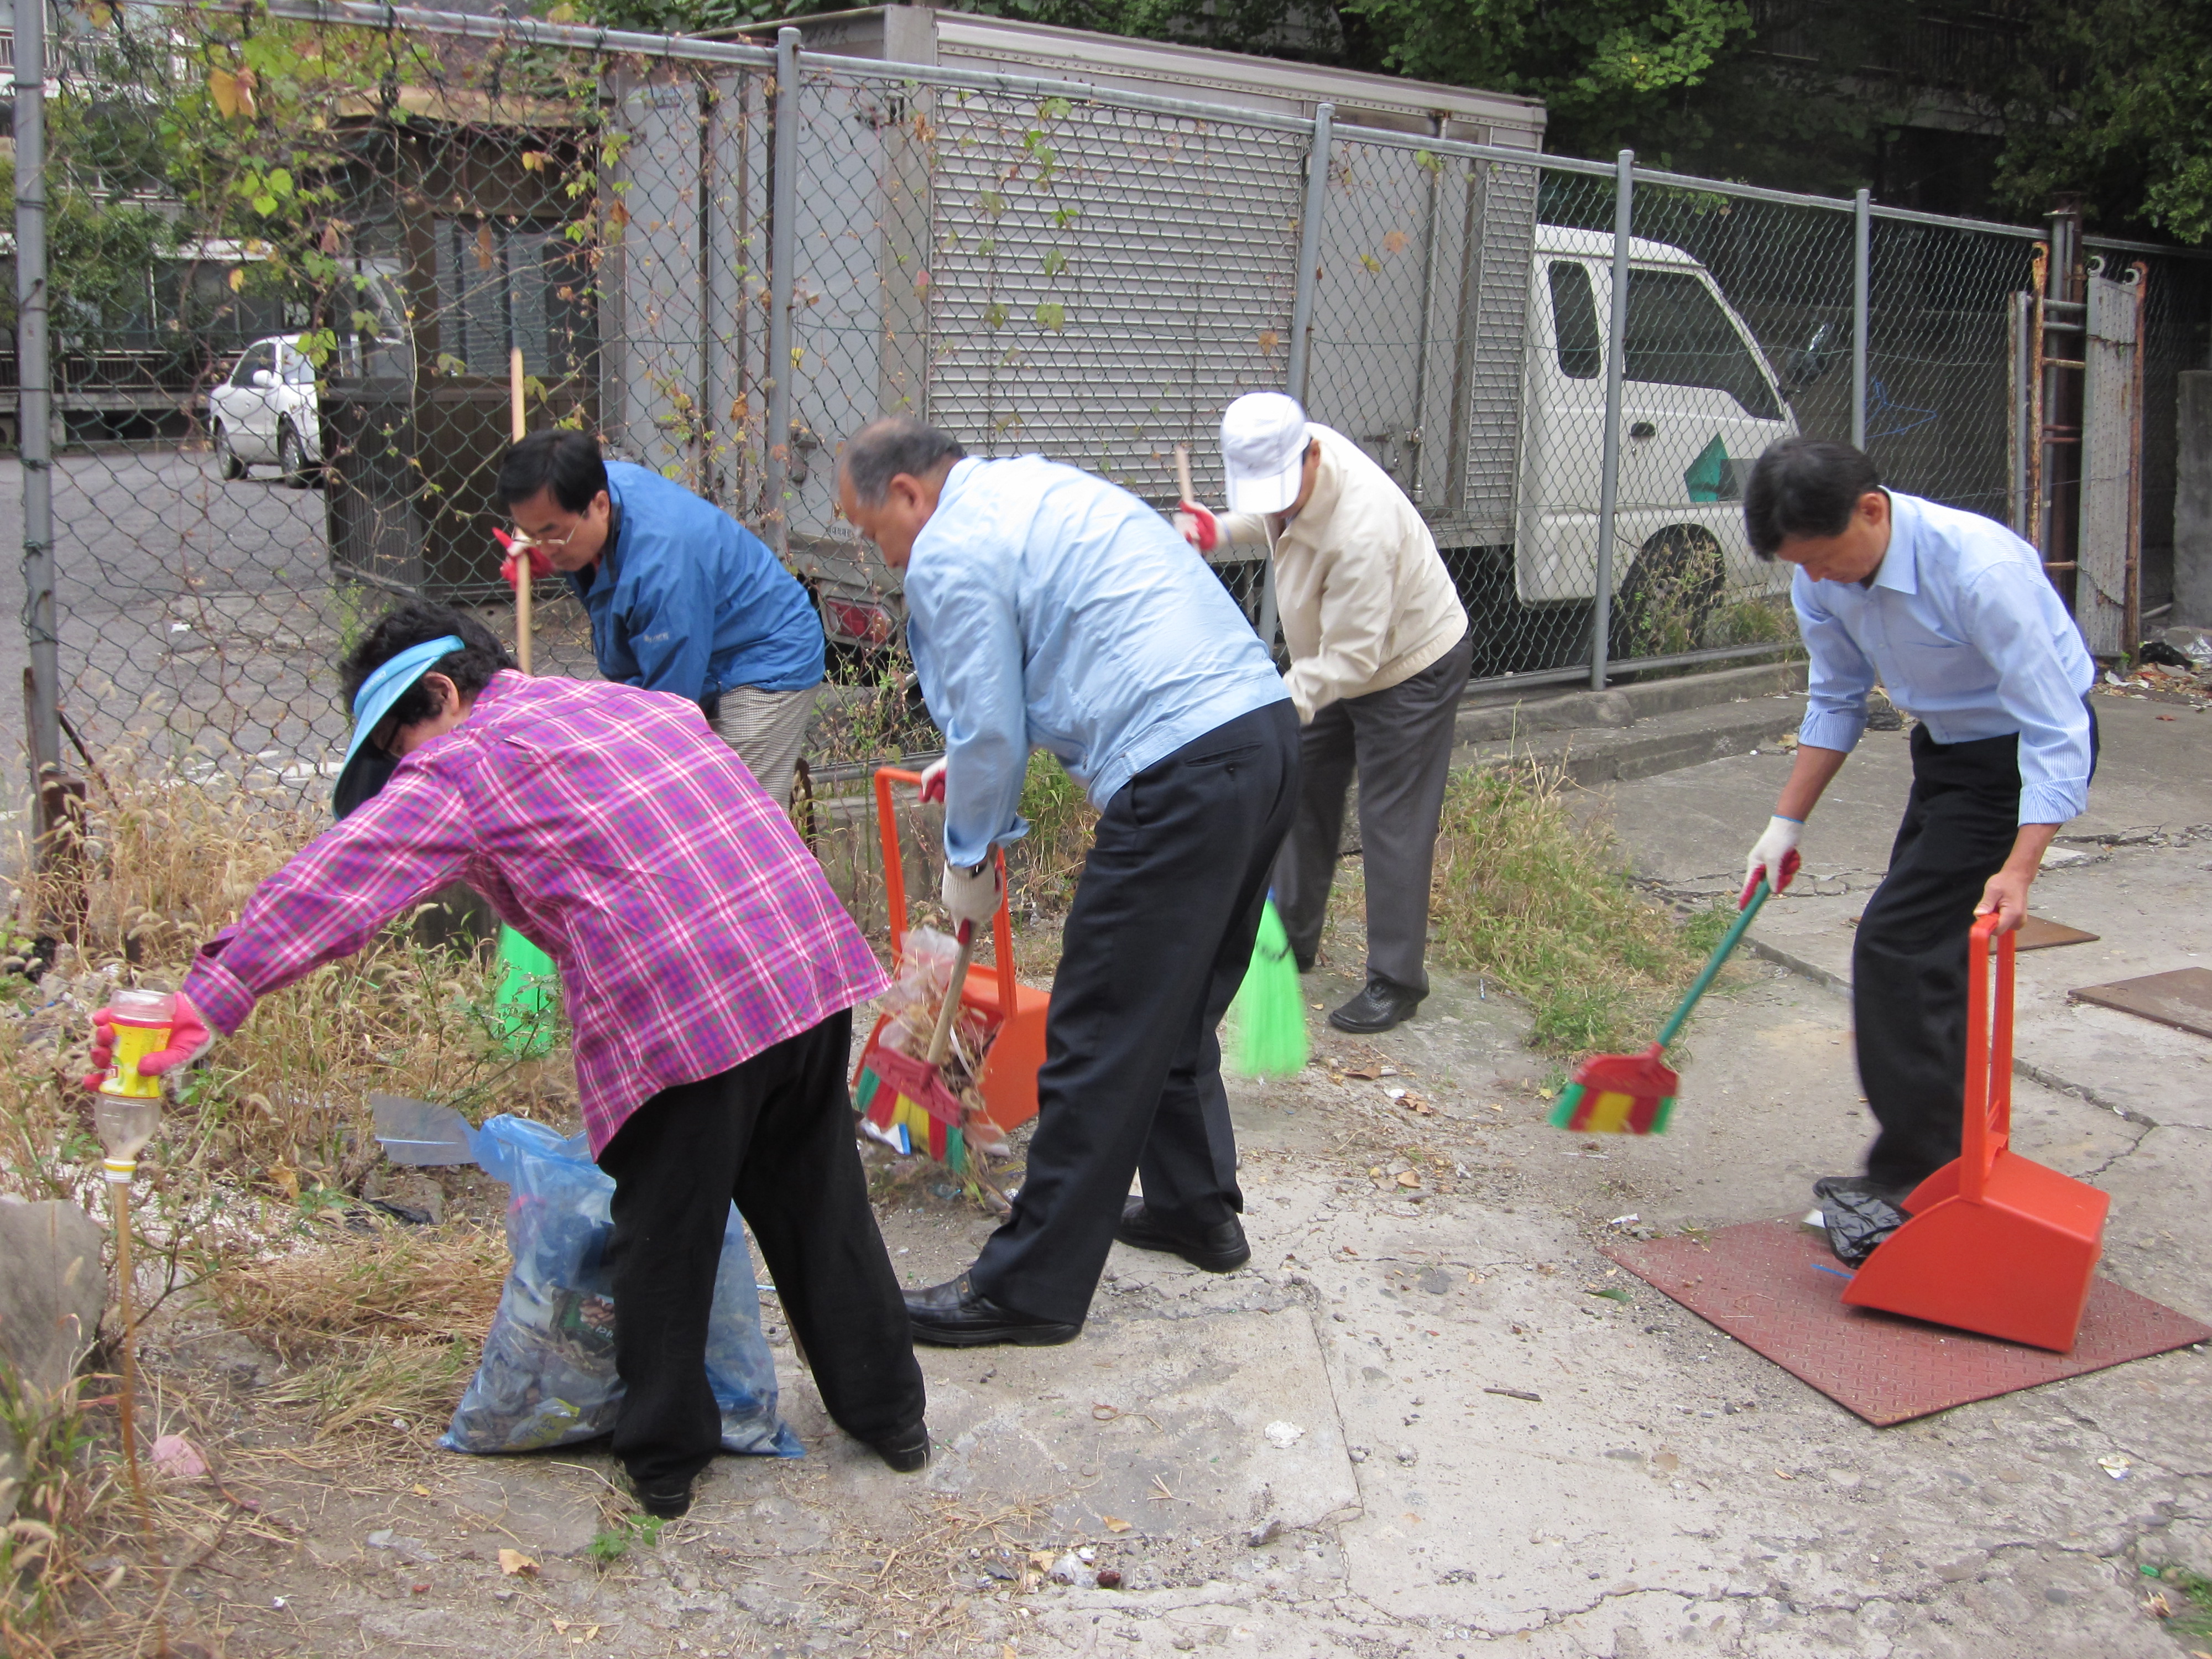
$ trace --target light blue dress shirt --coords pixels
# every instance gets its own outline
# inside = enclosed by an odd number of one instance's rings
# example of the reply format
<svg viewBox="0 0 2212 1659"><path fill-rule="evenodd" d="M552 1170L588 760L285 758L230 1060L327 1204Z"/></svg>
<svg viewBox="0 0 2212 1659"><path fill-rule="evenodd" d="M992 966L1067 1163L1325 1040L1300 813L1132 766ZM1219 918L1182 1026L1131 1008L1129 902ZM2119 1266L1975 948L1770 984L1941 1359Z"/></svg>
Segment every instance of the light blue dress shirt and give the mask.
<svg viewBox="0 0 2212 1659"><path fill-rule="evenodd" d="M1102 810L1133 775L1228 720L1288 697L1280 678L1247 619L1210 568L1159 514L1126 490L1085 471L1032 456L1005 459L963 459L949 472L933 515L915 540L906 574L907 637L927 702L947 743L945 856L963 867L981 863L992 845L1027 833L1018 809L1030 750L1049 750Z"/></svg>
<svg viewBox="0 0 2212 1659"><path fill-rule="evenodd" d="M2089 716L2081 699L2096 679L2094 664L2033 547L1990 519L1891 490L1893 530L1887 554L1869 585L1815 580L1801 567L1795 572L1791 598L1810 657L1808 706L1798 735L1802 744L1846 751L1855 746L1865 726L1867 694L1879 678L1894 703L1919 719L1934 741L1946 744L2018 733L2021 823L2063 823L2085 809L2090 765Z"/></svg>

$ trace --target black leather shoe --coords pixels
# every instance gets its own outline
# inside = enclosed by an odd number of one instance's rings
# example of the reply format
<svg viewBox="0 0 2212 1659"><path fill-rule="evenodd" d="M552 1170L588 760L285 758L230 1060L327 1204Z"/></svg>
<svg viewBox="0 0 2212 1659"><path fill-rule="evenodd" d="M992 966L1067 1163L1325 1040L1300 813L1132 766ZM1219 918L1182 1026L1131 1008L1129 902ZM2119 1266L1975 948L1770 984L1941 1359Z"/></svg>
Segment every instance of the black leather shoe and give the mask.
<svg viewBox="0 0 2212 1659"><path fill-rule="evenodd" d="M872 1448L889 1468L897 1473L915 1473L925 1468L933 1445L926 1422L908 1431L871 1443Z"/></svg>
<svg viewBox="0 0 2212 1659"><path fill-rule="evenodd" d="M1036 1318L999 1305L974 1291L965 1273L952 1281L905 1294L914 1339L931 1345L961 1347L1005 1343L1023 1346L1051 1346L1072 1341L1080 1331L1079 1324Z"/></svg>
<svg viewBox="0 0 2212 1659"><path fill-rule="evenodd" d="M1115 1233L1117 1240L1133 1248L1174 1254L1206 1272L1226 1273L1242 1267L1249 1260L1251 1251L1239 1221L1233 1217L1224 1222L1193 1232L1172 1231L1150 1212L1141 1197L1127 1200Z"/></svg>
<svg viewBox="0 0 2212 1659"><path fill-rule="evenodd" d="M1364 991L1328 1015L1328 1024L1340 1030L1358 1034L1380 1033L1392 1029L1412 1017L1425 994L1410 991L1376 976L1370 976Z"/></svg>

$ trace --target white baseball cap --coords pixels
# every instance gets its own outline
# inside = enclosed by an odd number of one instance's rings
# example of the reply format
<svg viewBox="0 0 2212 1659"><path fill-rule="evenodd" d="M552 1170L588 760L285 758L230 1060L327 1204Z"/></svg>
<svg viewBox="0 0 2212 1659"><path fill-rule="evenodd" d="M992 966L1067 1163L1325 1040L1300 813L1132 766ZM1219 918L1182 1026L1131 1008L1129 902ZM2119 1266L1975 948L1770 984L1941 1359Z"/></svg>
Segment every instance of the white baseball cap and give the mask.
<svg viewBox="0 0 2212 1659"><path fill-rule="evenodd" d="M1227 408L1220 428L1229 507L1235 512L1264 514L1283 512L1295 501L1301 488L1304 458L1310 437L1304 412L1297 400L1280 392L1254 392L1239 397Z"/></svg>

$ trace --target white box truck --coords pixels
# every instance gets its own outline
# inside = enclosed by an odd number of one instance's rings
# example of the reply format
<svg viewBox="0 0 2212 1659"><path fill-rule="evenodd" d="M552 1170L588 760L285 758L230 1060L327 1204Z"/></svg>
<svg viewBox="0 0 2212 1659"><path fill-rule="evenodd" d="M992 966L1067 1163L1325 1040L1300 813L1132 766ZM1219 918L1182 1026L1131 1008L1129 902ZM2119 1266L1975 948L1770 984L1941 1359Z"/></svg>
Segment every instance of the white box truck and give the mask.
<svg viewBox="0 0 2212 1659"><path fill-rule="evenodd" d="M1219 500L1217 420L1235 395L1285 385L1300 349L1310 415L1362 442L1418 502L1460 579L1476 623L1479 673L1555 665L1586 649L1595 578L1611 235L1539 223L1541 104L1508 95L903 5L801 19L792 422L785 511L789 556L818 595L832 642L862 652L896 636L898 580L835 514L835 446L878 413L904 410L952 431L976 454L1040 452L1106 474L1164 507L1175 498L1172 446L1188 443L1207 499ZM618 88L636 166L603 368L603 418L616 444L651 464L682 467L694 411L742 404L714 340L760 335L760 267L728 271L702 252L722 238L765 259L770 124L757 82L707 109L691 84L642 79ZM1633 246L1614 580L1631 645L1639 607L1710 605L1722 591L1779 587L1749 556L1738 517L1742 470L1770 441L1795 430L1783 382L1703 265L1675 247L1639 240ZM1309 336L1291 339L1313 112L1326 101L1334 121ZM994 83L995 75L1080 83L1097 97ZM1255 602L1257 567L1224 568L1233 590ZM961 85L901 73L902 64L967 72ZM1492 147L1480 159L1426 149L1434 138ZM689 148L702 156L694 175L672 164Z"/></svg>

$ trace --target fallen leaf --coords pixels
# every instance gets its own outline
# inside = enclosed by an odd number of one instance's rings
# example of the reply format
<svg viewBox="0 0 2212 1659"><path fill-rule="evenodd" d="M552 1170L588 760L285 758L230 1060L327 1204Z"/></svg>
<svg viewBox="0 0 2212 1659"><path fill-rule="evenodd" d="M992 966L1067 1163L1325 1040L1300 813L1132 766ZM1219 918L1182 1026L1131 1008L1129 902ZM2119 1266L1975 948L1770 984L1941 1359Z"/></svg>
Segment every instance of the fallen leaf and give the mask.
<svg viewBox="0 0 2212 1659"><path fill-rule="evenodd" d="M415 1495L428 1497L433 1495L429 1489L422 1485L417 1484L410 1489Z"/></svg>
<svg viewBox="0 0 2212 1659"><path fill-rule="evenodd" d="M1260 332L1257 337L1257 343L1263 355L1272 354L1280 344L1280 336L1277 331L1267 330Z"/></svg>
<svg viewBox="0 0 2212 1659"><path fill-rule="evenodd" d="M538 1563L512 1548L501 1547L497 1552L498 1563L503 1575L536 1577L539 1571Z"/></svg>
<svg viewBox="0 0 2212 1659"><path fill-rule="evenodd" d="M1420 1184L1419 1176L1414 1171L1407 1170L1400 1173L1396 1178L1398 1185L1411 1188L1417 1188Z"/></svg>
<svg viewBox="0 0 2212 1659"><path fill-rule="evenodd" d="M1410 239L1406 233L1396 229L1388 233L1382 240L1382 245L1385 252L1394 255L1403 251L1409 244Z"/></svg>
<svg viewBox="0 0 2212 1659"><path fill-rule="evenodd" d="M1009 1643L1003 1644L1001 1659L1018 1659L1018 1651L1014 1644Z"/></svg>
<svg viewBox="0 0 2212 1659"><path fill-rule="evenodd" d="M1368 1062L1360 1066L1345 1068L1343 1074L1347 1077L1371 1080L1376 1079L1385 1074L1385 1068L1374 1062Z"/></svg>
<svg viewBox="0 0 2212 1659"><path fill-rule="evenodd" d="M1680 1456L1671 1451L1662 1450L1652 1458L1653 1467L1663 1472L1671 1472L1680 1467Z"/></svg>
<svg viewBox="0 0 2212 1659"><path fill-rule="evenodd" d="M1031 1565L1039 1571L1048 1571L1057 1559L1052 1552L1033 1552L1029 1555Z"/></svg>
<svg viewBox="0 0 2212 1659"><path fill-rule="evenodd" d="M1117 1534L1130 1530L1133 1523L1126 1520L1115 1516L1109 1516L1103 1517L1103 1522L1109 1531Z"/></svg>
<svg viewBox="0 0 2212 1659"><path fill-rule="evenodd" d="M1785 1480L1791 1480L1795 1479L1794 1474L1777 1468L1774 1472L1778 1478Z"/></svg>

